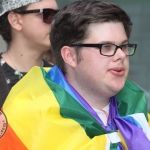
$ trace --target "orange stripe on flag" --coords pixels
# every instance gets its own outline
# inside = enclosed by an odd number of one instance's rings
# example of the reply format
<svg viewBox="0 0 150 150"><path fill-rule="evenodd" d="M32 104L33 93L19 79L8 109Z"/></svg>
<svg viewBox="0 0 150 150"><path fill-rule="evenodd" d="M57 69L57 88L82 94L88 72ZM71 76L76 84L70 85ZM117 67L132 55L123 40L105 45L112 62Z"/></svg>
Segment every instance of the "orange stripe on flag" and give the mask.
<svg viewBox="0 0 150 150"><path fill-rule="evenodd" d="M18 137L14 132L10 126L8 124L7 129L5 133L1 138L0 136L0 150L28 150Z"/></svg>

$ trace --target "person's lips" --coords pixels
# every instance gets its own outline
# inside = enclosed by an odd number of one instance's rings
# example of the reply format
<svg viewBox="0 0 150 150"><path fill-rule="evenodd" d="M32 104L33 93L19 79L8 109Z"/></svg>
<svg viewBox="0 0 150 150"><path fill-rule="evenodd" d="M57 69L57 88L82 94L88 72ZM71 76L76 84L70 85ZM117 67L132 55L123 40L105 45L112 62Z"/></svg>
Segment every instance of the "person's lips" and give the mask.
<svg viewBox="0 0 150 150"><path fill-rule="evenodd" d="M113 75L118 76L123 76L125 72L125 69L122 67L117 67L113 68L109 69L109 70Z"/></svg>

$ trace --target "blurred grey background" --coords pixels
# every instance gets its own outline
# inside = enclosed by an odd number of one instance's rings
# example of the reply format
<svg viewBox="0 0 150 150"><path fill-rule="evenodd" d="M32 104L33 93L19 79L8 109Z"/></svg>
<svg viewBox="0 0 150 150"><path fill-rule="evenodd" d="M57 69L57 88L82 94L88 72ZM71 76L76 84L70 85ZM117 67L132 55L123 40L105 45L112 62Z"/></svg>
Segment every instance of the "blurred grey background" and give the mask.
<svg viewBox="0 0 150 150"><path fill-rule="evenodd" d="M150 0L107 0L107 2L112 2L118 5L127 12L127 13L130 17L133 24L133 28L130 40L131 43L135 43L138 44L137 50L135 55L131 57L130 58L130 69L129 76L128 78L132 80L134 82L145 91L147 96L148 102L148 108L150 113L150 67L148 67L148 64L150 64L150 57L149 59L150 51L150 25ZM76 0L57 0L57 2L59 6L59 8L61 8L66 5ZM0 52L2 52L6 50L6 45L0 36Z"/></svg>

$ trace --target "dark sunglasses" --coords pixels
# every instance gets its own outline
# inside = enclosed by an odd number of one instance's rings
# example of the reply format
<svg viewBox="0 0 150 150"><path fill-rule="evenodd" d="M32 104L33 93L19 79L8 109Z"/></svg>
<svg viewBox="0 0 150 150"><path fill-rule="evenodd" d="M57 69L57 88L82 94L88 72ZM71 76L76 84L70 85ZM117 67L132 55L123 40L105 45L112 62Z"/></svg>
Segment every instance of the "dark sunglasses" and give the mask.
<svg viewBox="0 0 150 150"><path fill-rule="evenodd" d="M31 10L27 10L19 12L17 12L15 13L22 14L37 13L41 13L42 14L42 18L44 23L48 23L48 24L52 23L54 17L57 13L59 10L56 10L48 8L43 8L45 9L39 9Z"/></svg>

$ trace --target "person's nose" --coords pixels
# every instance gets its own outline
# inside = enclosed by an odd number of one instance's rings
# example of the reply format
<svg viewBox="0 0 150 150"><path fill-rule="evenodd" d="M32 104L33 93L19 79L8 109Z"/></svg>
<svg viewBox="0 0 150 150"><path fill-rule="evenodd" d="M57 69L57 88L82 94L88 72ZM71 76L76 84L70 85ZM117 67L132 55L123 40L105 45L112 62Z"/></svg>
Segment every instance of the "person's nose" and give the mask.
<svg viewBox="0 0 150 150"><path fill-rule="evenodd" d="M115 57L113 58L118 59L125 59L126 58L126 54L123 52L121 48L117 48L116 54L114 55Z"/></svg>

